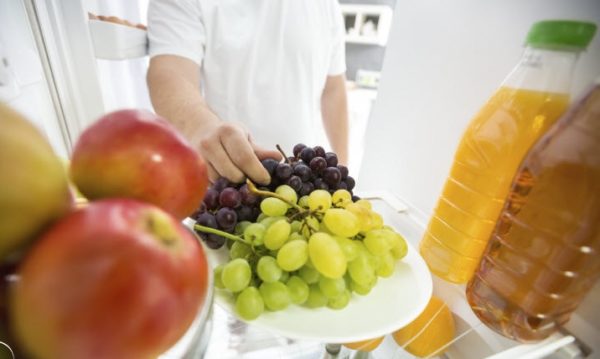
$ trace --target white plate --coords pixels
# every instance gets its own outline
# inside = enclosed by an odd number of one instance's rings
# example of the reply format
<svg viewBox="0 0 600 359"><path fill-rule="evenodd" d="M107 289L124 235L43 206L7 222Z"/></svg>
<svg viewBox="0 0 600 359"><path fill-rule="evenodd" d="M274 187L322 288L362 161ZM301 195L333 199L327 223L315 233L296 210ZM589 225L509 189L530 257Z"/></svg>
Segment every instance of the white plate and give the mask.
<svg viewBox="0 0 600 359"><path fill-rule="evenodd" d="M310 309L302 306L292 305L281 311L274 312L266 311L256 319L247 323L262 327L273 333L292 339L311 340L329 343L344 343L370 339L388 334L410 323L424 310L432 294L432 281L430 273L424 261L415 249L407 241L408 249L407 255L401 260L397 262L394 274L388 278L378 278L378 283L367 296L361 296L354 293L348 306L341 310L325 308ZM236 317L234 306L234 297L227 290L215 289L215 302ZM209 262L213 268L221 263L228 261L228 250L224 247L218 250L206 249Z"/></svg>

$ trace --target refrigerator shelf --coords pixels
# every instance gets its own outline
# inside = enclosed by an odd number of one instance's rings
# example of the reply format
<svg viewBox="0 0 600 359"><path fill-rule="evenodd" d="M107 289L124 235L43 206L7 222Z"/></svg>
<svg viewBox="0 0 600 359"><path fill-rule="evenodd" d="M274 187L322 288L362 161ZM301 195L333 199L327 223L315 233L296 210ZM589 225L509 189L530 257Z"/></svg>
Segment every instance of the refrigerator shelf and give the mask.
<svg viewBox="0 0 600 359"><path fill-rule="evenodd" d="M106 21L89 19L88 26L96 57L100 59L119 60L142 57L147 55L148 51L148 46L147 31L138 28Z"/></svg>

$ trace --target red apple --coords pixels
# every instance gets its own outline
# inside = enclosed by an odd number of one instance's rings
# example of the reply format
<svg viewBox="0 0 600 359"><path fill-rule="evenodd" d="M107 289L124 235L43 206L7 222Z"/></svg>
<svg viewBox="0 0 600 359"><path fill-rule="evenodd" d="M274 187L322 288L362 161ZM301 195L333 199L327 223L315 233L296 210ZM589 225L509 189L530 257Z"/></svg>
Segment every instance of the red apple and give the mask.
<svg viewBox="0 0 600 359"><path fill-rule="evenodd" d="M11 324L15 335L26 351L36 358L111 358L148 358L155 357L169 348L185 333L200 310L206 297L209 269L203 249L193 234L177 220L156 206L128 199L109 199L95 202L66 216L47 231L27 254L18 271L19 279L10 290Z"/></svg>
<svg viewBox="0 0 600 359"><path fill-rule="evenodd" d="M153 113L142 110L122 110L107 114L85 130L78 140L74 149L71 162L71 176L76 186L86 198L92 200L111 197L124 197L137 199L155 204L180 219L190 215L199 205L203 198L208 182L206 165L200 156L176 130L171 124Z"/></svg>

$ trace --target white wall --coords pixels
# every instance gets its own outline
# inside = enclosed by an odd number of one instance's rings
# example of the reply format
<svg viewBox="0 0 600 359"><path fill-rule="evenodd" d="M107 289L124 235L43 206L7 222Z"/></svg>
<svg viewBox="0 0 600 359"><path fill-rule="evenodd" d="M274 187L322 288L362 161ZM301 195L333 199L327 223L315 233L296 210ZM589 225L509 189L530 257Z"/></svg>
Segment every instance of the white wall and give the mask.
<svg viewBox="0 0 600 359"><path fill-rule="evenodd" d="M600 26L600 0L398 0L384 62L378 97L374 106L366 136L366 150L357 184L363 189L389 189L420 211L420 218L425 222L432 211L449 170L455 149L464 129L472 117L519 60L525 37L531 24L541 19L576 19L592 21ZM574 94L580 94L600 72L600 34L597 32L592 44L579 60L574 83Z"/></svg>
<svg viewBox="0 0 600 359"><path fill-rule="evenodd" d="M32 122L46 135L57 154L65 159L68 155L66 140L61 132L55 110L46 81L42 65L40 61L38 51L30 27L24 6L21 0L0 0L0 61L5 61L2 70L11 84L10 89L0 87L0 101L4 102L27 117Z"/></svg>

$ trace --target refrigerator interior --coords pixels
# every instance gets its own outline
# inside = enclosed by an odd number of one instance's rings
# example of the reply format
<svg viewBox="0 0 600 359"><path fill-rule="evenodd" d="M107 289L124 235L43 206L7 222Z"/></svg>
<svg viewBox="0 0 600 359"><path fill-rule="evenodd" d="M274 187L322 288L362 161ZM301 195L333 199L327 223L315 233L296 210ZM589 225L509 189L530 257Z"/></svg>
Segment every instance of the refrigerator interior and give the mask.
<svg viewBox="0 0 600 359"><path fill-rule="evenodd" d="M395 8L377 97L360 147L364 152L357 183L363 194L374 199L387 222L395 226L413 245L417 245L450 166L455 147L470 117L490 95L518 60L526 32L534 21L550 18L575 18L600 23L600 3L596 0L492 0L484 2L476 0L398 0ZM130 2L65 0L2 0L0 4L0 54L8 58L8 63L24 66L25 70L12 68L15 81L1 82L19 85L1 87L0 98L26 113L44 130L59 153L66 156L73 142L84 127L104 112L123 107L150 108L144 78L147 59L141 54L116 60L98 59L94 47L94 35L87 18L87 12L120 16L136 22L145 22L142 9L148 1ZM591 356L600 356L600 317L592 306L600 300L600 285L596 287L566 328L575 335L560 334L536 345L522 345L504 338L487 329L471 312L464 297L464 287L448 284L434 278L434 293L446 301L452 310L458 327L455 341L444 356L449 358L514 357L543 357L572 358L591 351ZM290 340L238 321L217 306L212 314L213 329L206 358L263 358L268 357L319 358L324 350L324 344ZM580 93L600 72L600 34L580 58L574 80L574 94ZM375 358L412 358L387 336L380 347L370 355ZM355 352L343 350L343 355L358 356Z"/></svg>

